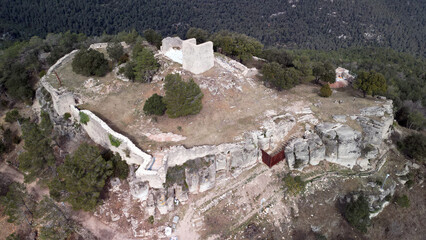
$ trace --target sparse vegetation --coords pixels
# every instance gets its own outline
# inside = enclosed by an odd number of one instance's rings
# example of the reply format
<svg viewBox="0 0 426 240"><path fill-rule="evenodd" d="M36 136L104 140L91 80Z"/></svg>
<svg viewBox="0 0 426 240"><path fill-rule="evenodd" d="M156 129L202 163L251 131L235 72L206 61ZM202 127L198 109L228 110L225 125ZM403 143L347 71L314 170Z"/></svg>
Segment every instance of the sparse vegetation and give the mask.
<svg viewBox="0 0 426 240"><path fill-rule="evenodd" d="M420 133L416 133L418 134L413 134L408 136L397 144L401 152L402 152L409 157L413 159L415 159L421 162L425 162L426 160L426 136Z"/></svg>
<svg viewBox="0 0 426 240"><path fill-rule="evenodd" d="M299 194L303 192L304 191L306 186L306 182L304 182L300 176L296 176L294 177L289 174L287 174L282 180L284 184L284 185L289 193L294 196Z"/></svg>
<svg viewBox="0 0 426 240"><path fill-rule="evenodd" d="M145 114L150 115L155 115L159 116L164 115L164 114L166 110L166 106L164 102L163 101L163 97L155 93L149 98L147 100L144 105L143 110Z"/></svg>
<svg viewBox="0 0 426 240"><path fill-rule="evenodd" d="M150 215L152 216L149 216L148 221L148 223L153 224L154 224L154 216Z"/></svg>
<svg viewBox="0 0 426 240"><path fill-rule="evenodd" d="M67 112L65 113L64 113L63 117L65 120L69 120L71 118L71 114Z"/></svg>
<svg viewBox="0 0 426 240"><path fill-rule="evenodd" d="M121 140L117 138L110 134L108 135L111 145L115 147L119 147L121 144Z"/></svg>
<svg viewBox="0 0 426 240"><path fill-rule="evenodd" d="M80 111L79 114L80 119L80 123L85 124L83 125L87 125L87 124L90 120L89 116L83 112Z"/></svg>
<svg viewBox="0 0 426 240"><path fill-rule="evenodd" d="M84 76L96 76L101 77L105 75L106 73L110 71L109 65L103 54L97 51L92 49L86 50L80 50L75 56L72 63L72 68L74 72L80 74Z"/></svg>
<svg viewBox="0 0 426 240"><path fill-rule="evenodd" d="M370 224L370 220L369 216L370 214L367 200L366 199L363 194L361 194L355 199L351 199L353 200L345 205L345 206L343 215L348 222L354 227L363 232L367 232L367 228Z"/></svg>
<svg viewBox="0 0 426 240"><path fill-rule="evenodd" d="M402 195L400 196L398 195L393 198L393 202L395 203L399 206L404 208L408 208L410 205L410 201L407 195Z"/></svg>
<svg viewBox="0 0 426 240"><path fill-rule="evenodd" d="M17 109L13 109L13 110L7 112L5 117L5 121L11 123L15 122L21 118L21 117L18 110Z"/></svg>

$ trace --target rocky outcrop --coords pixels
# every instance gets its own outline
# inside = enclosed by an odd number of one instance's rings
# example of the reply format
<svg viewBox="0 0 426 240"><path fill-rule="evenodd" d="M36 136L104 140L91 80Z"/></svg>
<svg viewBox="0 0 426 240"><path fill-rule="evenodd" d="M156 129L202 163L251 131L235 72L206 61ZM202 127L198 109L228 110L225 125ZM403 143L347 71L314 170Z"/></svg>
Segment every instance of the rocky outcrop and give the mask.
<svg viewBox="0 0 426 240"><path fill-rule="evenodd" d="M381 151L385 151L383 145L384 141L389 138L393 121L392 106L392 101L387 101L381 106L376 106L365 108L360 110L361 114L350 119L356 119L362 129L362 132L355 130L347 125L340 123L325 122L315 126L315 132L308 131L303 138L296 139L289 143L285 149L286 158L290 169L296 169L300 170L307 165L317 165L319 161L324 160L351 168L356 165L360 165L362 168L366 168L370 159L374 159L381 155ZM341 122L347 118L341 115L337 115L333 117L337 122Z"/></svg>

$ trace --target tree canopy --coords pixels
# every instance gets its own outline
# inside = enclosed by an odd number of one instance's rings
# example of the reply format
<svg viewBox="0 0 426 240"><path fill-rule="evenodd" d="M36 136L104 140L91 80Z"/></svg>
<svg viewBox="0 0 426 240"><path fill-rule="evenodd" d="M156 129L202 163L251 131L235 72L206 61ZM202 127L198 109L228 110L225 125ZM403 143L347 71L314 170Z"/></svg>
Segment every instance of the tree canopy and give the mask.
<svg viewBox="0 0 426 240"><path fill-rule="evenodd" d="M124 54L124 50L122 44L118 42L111 42L113 43L108 43L107 50L107 52L109 56L114 62L118 62L120 59Z"/></svg>
<svg viewBox="0 0 426 240"><path fill-rule="evenodd" d="M164 115L164 114L166 110L166 106L164 102L163 101L163 97L155 93L149 98L147 100L144 105L143 110L147 115L157 115L159 116Z"/></svg>
<svg viewBox="0 0 426 240"><path fill-rule="evenodd" d="M275 62L271 62L273 63L268 63L264 64L261 70L262 75L262 79L269 85L279 91L283 90L287 90L291 88L300 83L300 73L294 68L284 68L279 64Z"/></svg>
<svg viewBox="0 0 426 240"><path fill-rule="evenodd" d="M374 96L378 94L383 94L387 91L387 86L386 81L383 75L374 71L367 72L361 71L363 72L360 72L355 81L353 84L354 88L358 89L362 91L364 95L365 98L366 94Z"/></svg>
<svg viewBox="0 0 426 240"><path fill-rule="evenodd" d="M62 198L71 204L74 209L82 209L86 211L91 211L100 203L100 195L106 183L106 181L113 173L113 164L111 161L107 161L102 157L98 148L84 143L79 146L72 156L67 156L63 164L58 169L58 176L54 179L50 185L50 189L51 195L58 199Z"/></svg>
<svg viewBox="0 0 426 240"><path fill-rule="evenodd" d="M213 43L215 48L226 55L235 58L240 61L250 60L252 57L260 54L263 47L262 43L255 39L246 35L227 31L220 31L212 36Z"/></svg>
<svg viewBox="0 0 426 240"><path fill-rule="evenodd" d="M200 112L202 108L202 102L203 94L201 90L197 84L192 79L187 82L183 81L179 74L168 74L165 79L165 83L164 87L166 92L163 99L165 104L167 108L166 113L170 118L175 118L183 116L192 115L196 114Z"/></svg>
<svg viewBox="0 0 426 240"><path fill-rule="evenodd" d="M108 62L103 55L104 54L92 49L86 50L80 50L75 56L72 63L72 67L73 71L79 74L86 76L96 76L101 77L105 75L109 71L110 71Z"/></svg>

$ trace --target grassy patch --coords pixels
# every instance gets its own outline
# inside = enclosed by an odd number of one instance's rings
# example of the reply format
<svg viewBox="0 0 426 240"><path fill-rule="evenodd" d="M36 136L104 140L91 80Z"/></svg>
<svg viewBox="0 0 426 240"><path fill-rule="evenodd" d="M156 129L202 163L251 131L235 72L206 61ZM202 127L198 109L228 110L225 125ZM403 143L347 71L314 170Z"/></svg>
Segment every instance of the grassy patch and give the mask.
<svg viewBox="0 0 426 240"><path fill-rule="evenodd" d="M287 189L289 193L295 196L304 191L306 186L306 182L303 181L300 176L297 176L293 177L289 174L282 179L284 183L284 184Z"/></svg>
<svg viewBox="0 0 426 240"><path fill-rule="evenodd" d="M397 204L399 206L404 208L408 208L410 205L410 201L407 195L403 195L401 196L395 196L393 200L393 202Z"/></svg>
<svg viewBox="0 0 426 240"><path fill-rule="evenodd" d="M109 137L109 139L112 146L118 147L120 146L122 141L110 134L108 135Z"/></svg>
<svg viewBox="0 0 426 240"><path fill-rule="evenodd" d="M87 124L90 120L89 116L86 114L80 111L79 115L80 119L80 123L87 125Z"/></svg>

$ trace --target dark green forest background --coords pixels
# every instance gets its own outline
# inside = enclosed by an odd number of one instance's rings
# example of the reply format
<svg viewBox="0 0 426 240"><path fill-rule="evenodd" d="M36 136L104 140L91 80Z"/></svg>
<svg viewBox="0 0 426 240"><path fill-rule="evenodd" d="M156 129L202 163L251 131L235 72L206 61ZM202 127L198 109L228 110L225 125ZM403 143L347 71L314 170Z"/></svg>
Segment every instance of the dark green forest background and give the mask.
<svg viewBox="0 0 426 240"><path fill-rule="evenodd" d="M121 31L135 29L140 33L144 30L150 28L160 31L164 35L178 35L183 36L190 27L199 27L214 33L224 29L249 35L269 46L281 46L287 48L333 50L341 48L363 46L373 46L390 47L398 51L408 52L420 56L425 57L426 21L426 5L425 0L402 1L398 0L336 0L332 1L316 0L247 0L243 1L231 0L157 0L153 1L117 0L0 0L0 33L4 44L7 40L26 39L34 35L43 37L48 33L72 31L89 35L114 34Z"/></svg>

